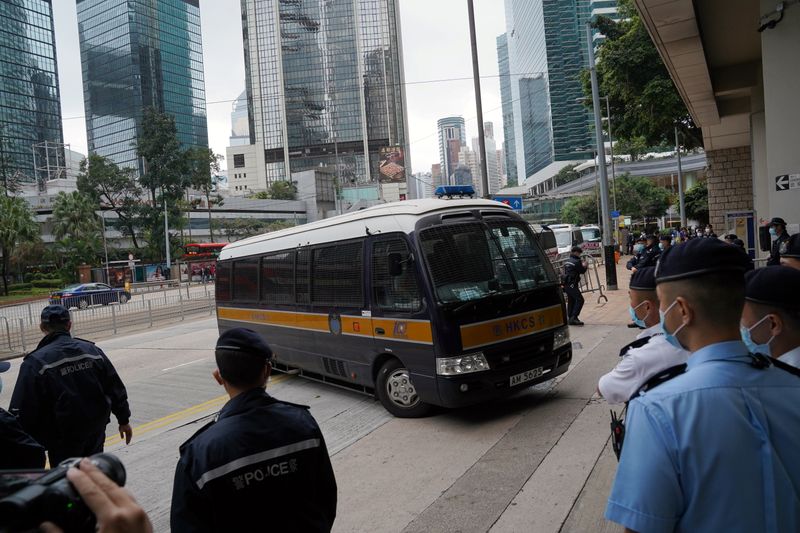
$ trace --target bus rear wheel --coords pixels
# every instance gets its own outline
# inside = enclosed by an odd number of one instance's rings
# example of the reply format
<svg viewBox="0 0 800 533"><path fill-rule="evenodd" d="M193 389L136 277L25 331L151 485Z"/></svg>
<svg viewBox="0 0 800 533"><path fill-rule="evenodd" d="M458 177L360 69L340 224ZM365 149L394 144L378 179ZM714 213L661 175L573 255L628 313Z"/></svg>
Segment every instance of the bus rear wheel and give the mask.
<svg viewBox="0 0 800 533"><path fill-rule="evenodd" d="M430 412L431 406L422 402L411 380L409 372L398 359L389 359L379 370L376 382L376 393L383 406L394 416L402 418L416 418L425 416Z"/></svg>

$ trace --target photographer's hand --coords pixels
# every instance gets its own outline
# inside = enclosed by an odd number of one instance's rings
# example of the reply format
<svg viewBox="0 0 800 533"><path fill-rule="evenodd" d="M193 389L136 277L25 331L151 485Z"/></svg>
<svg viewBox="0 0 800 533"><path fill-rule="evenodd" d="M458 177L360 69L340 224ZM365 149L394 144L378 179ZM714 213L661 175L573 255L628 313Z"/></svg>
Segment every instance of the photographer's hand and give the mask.
<svg viewBox="0 0 800 533"><path fill-rule="evenodd" d="M67 473L68 479L80 494L83 500L97 518L97 531L101 533L152 533L152 526L145 512L127 491L112 481L87 459L83 459L80 464L80 470L72 467ZM48 533L63 533L61 529L51 523L46 523L41 525L41 531Z"/></svg>

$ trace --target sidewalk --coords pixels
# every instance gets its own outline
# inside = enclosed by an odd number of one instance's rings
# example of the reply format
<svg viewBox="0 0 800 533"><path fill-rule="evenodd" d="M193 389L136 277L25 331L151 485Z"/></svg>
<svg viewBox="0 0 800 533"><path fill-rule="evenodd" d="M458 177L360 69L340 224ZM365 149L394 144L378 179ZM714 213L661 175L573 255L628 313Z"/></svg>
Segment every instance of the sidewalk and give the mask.
<svg viewBox="0 0 800 533"><path fill-rule="evenodd" d="M603 294L608 298L607 302L599 297L598 292L584 293L585 304L579 318L588 325L626 325L631 322L628 310L629 303L628 290L631 272L624 267L629 256L623 256L616 267L618 290L610 291L606 288L605 269L603 265L598 266L599 279L603 287Z"/></svg>

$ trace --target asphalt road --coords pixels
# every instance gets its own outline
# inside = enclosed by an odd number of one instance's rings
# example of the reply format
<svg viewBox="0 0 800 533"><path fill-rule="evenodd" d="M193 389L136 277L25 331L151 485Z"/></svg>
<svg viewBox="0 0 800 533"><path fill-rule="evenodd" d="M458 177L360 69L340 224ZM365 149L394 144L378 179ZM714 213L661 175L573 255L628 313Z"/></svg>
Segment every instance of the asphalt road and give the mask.
<svg viewBox="0 0 800 533"><path fill-rule="evenodd" d="M615 364L618 347L630 341L632 331L619 326L588 326L573 329L574 361L570 372L509 399L463 410L444 410L425 419L407 420L393 418L371 397L287 375L274 375L267 390L283 400L309 405L325 436L339 485L339 503L335 531L468 531L620 531L616 526L601 519L616 461L608 448L608 406L594 395L597 377ZM119 455L128 469L129 488L150 515L156 531L168 531L172 478L180 444L217 412L227 399L212 377L213 346L217 336L216 321L212 317L113 338L99 343L114 363L127 386L133 412L134 440L128 447L119 441L115 424L108 426L107 450ZM0 405L7 406L19 361L3 377L6 385L0 396Z"/></svg>

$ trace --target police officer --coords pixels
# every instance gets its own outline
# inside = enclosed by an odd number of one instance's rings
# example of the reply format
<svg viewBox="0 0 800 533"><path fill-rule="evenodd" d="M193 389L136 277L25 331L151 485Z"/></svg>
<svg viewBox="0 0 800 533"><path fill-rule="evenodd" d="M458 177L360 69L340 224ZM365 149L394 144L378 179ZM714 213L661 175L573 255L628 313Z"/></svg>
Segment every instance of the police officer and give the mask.
<svg viewBox="0 0 800 533"><path fill-rule="evenodd" d="M93 342L71 337L69 332L72 325L68 310L60 305L49 305L42 310L40 328L45 336L34 351L24 357L10 404L10 412L17 416L23 428L47 449L50 465L56 465L67 458L85 456L102 452L105 438L105 429L112 411L118 420L120 436L130 443L132 430L129 424L130 413L126 389L112 364L103 352Z"/></svg>
<svg viewBox="0 0 800 533"><path fill-rule="evenodd" d="M745 304L741 322L742 338L752 353L762 353L781 360L796 367L800 367L800 299L800 271L784 266L758 269L748 274L746 279Z"/></svg>
<svg viewBox="0 0 800 533"><path fill-rule="evenodd" d="M646 246L646 239L642 237L637 238L632 252L634 256L626 262L626 268L635 272L637 265L641 259L645 250Z"/></svg>
<svg viewBox="0 0 800 533"><path fill-rule="evenodd" d="M787 242L789 239L786 229L786 224L785 220L779 217L771 218L769 225L769 234L775 239L772 244L770 255L767 262L767 266L775 266L781 264L780 258L782 253L786 251Z"/></svg>
<svg viewBox="0 0 800 533"><path fill-rule="evenodd" d="M659 242L658 246L659 250L659 255L668 249L672 246L673 238L671 234L662 234L659 238ZM653 267L656 265L652 265Z"/></svg>
<svg viewBox="0 0 800 533"><path fill-rule="evenodd" d="M45 453L44 448L25 432L19 424L16 418L0 407L0 469L42 469L45 464ZM0 360L0 393L3 387L2 374L10 369L10 363Z"/></svg>
<svg viewBox="0 0 800 533"><path fill-rule="evenodd" d="M584 304L584 298L581 293L580 288L580 277L587 271L588 265L586 261L581 258L583 251L578 245L571 248L570 255L564 264L564 291L567 295L568 301L568 324L578 326L584 326L583 322L579 320L579 315Z"/></svg>
<svg viewBox="0 0 800 533"><path fill-rule="evenodd" d="M215 420L202 428L180 447L180 457L175 474L171 514L171 530L177 532L248 531L269 529L273 531L314 532L330 532L336 514L337 488L327 449L321 431L306 407L286 403L273 398L264 391L270 373L272 352L261 336L249 329L235 328L225 332L219 337L215 352L217 367L213 374L217 382L224 387L230 398Z"/></svg>
<svg viewBox="0 0 800 533"><path fill-rule="evenodd" d="M643 330L637 336L635 341L623 347L620 353L622 359L614 369L600 378L598 385L598 391L611 405L626 402L640 390L649 379L663 371L686 362L689 354L686 350L674 347L666 341L660 330L659 313L659 302L656 292L655 267L646 267L638 270L631 278L629 294L630 301L629 312L634 323Z"/></svg>
<svg viewBox="0 0 800 533"><path fill-rule="evenodd" d="M686 372L646 392L629 403L626 421L626 437L605 517L633 531L800 531L800 408L800 378L760 358L752 357L740 337L739 324L744 303L746 254L716 239L696 239L666 251L656 272L662 331L668 343L690 351Z"/></svg>
<svg viewBox="0 0 800 533"><path fill-rule="evenodd" d="M790 237L786 243L786 250L781 255L780 260L782 265L800 270L800 234L795 234Z"/></svg>
<svg viewBox="0 0 800 533"><path fill-rule="evenodd" d="M636 265L636 269L639 269L647 267L655 267L661 252L659 246L659 242L657 238L653 233L646 236L646 245L641 258Z"/></svg>

